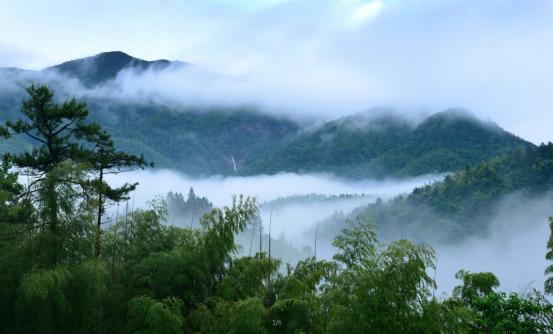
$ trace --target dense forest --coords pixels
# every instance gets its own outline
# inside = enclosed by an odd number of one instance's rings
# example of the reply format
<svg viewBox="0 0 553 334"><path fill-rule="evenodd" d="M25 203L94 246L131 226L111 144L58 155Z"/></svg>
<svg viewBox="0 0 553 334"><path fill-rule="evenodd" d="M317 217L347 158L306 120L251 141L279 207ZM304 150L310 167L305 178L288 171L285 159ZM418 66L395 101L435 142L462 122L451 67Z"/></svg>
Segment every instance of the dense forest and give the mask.
<svg viewBox="0 0 553 334"><path fill-rule="evenodd" d="M106 175L152 166L144 157L119 151L108 133L97 124L89 122L87 106L75 100L56 103L47 86L32 86L16 120L9 120L1 130L2 137L26 136L36 143L31 150L3 155L0 171L0 270L0 331L7 333L423 333L550 333L553 329L553 305L538 291L507 294L499 290L500 283L493 273L458 271L459 285L447 296L435 296L436 284L432 275L436 265L436 256L432 248L405 240L380 243L375 230L379 216L364 215L350 221L333 243L338 253L329 261L309 256L292 267L271 256L271 247L250 256L237 257L236 235L258 219L259 206L254 199L237 196L229 207L211 208L211 203L190 191L186 199L179 193L172 193L165 199L153 199L148 209L136 209L129 205L129 193L138 185L126 184L114 189L105 180ZM498 193L515 186L492 172L502 167L514 174L508 180L519 180L517 166L526 166L534 171L533 183L523 183L530 189L545 189L551 179L551 144L496 158L489 163L449 177L443 183L420 189L410 196L409 201L430 201L436 192L444 193L465 184L478 191L494 183ZM192 206L204 214L198 223L181 227L171 224L170 210L188 212ZM117 204L121 209L112 221L105 211ZM548 244L547 258L553 261L553 237ZM544 291L553 292L550 277ZM454 203L456 195L453 191L449 197ZM456 201L463 213L463 201ZM547 276L553 272L553 266L546 270Z"/></svg>
<svg viewBox="0 0 553 334"><path fill-rule="evenodd" d="M534 147L526 147L500 155L488 161L446 176L444 180L415 189L411 194L398 197L389 201L379 201L354 211L350 218L360 215L370 216L378 222L378 228L380 232L391 236L399 230L417 240L440 240L450 242L458 241L468 236L481 234L486 231L486 225L496 213L497 206L500 201L511 198L526 199L530 201L543 197L553 189L553 144L549 143ZM329 230L336 230L336 219L326 223Z"/></svg>
<svg viewBox="0 0 553 334"><path fill-rule="evenodd" d="M47 83L54 88L61 99L69 98L77 93L88 100L91 121L96 122L112 135L118 149L143 156L160 167L176 169L193 176L271 174L282 172L318 173L329 172L343 177L354 178L370 177L374 178L401 177L456 171L485 161L501 153L522 147L534 146L490 122L482 121L464 111L448 110L418 121L410 120L386 110L375 110L317 124L305 120L301 122L260 112L257 108L245 105L213 107L188 105L186 106L148 98L118 96L117 76L123 71L138 73L145 71L162 71L169 67L194 67L190 64L161 60L148 62L120 52L107 52L91 57L69 61L40 71L29 71L17 69L0 69L0 95L1 121L17 116L17 107L24 98L23 88L33 82ZM11 145L0 145L1 152L9 152L14 148L34 145L34 141L22 138L10 138Z"/></svg>
<svg viewBox="0 0 553 334"><path fill-rule="evenodd" d="M265 156L252 163L252 170L277 172L282 170L300 172L317 172L330 171L338 175L350 177L367 177L380 178L388 176L401 177L454 171L478 164L498 154L522 147L533 147L531 144L505 131L493 123L486 123L461 110L449 110L432 115L416 125L393 113L381 111L381 115L370 117L366 114L359 114L326 123L292 138L276 151L268 151Z"/></svg>

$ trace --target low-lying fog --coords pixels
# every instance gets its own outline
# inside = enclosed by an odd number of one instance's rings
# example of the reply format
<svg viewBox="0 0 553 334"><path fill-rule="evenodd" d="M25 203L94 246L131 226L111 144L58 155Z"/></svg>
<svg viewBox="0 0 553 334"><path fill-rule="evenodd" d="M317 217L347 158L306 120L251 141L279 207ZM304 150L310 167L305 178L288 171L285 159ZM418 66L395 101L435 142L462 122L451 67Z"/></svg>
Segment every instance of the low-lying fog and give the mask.
<svg viewBox="0 0 553 334"><path fill-rule="evenodd" d="M170 191L186 194L192 186L197 196L206 197L217 207L230 204L233 193L248 196L255 196L262 205L263 232L267 234L269 221L271 216L272 255L281 258L286 262L294 262L301 258L313 255L314 238L313 231L316 224L334 215L345 216L355 208L375 201L378 197L385 199L410 192L413 188L439 180L444 176L432 175L399 180L390 179L379 181L366 179L357 181L340 179L330 175L318 174L301 175L290 173L244 177L224 177L216 176L197 179L168 170L134 171L112 176L111 183L140 182L132 200L136 207L144 207L148 201L158 196L164 196ZM435 244L431 245L436 251L438 258L436 277L439 293L444 292L450 294L454 286L458 284L453 275L461 268L474 272L481 271L491 271L499 277L502 291L525 291L532 288L542 289L546 264L544 257L549 230L547 222L548 216L553 214L553 193L538 199L528 199L523 196L511 196L490 210L497 212L488 229L484 229L478 237L472 237L454 245ZM246 255L259 248L259 230L249 229L237 238L242 247L242 254ZM317 245L317 257L330 258L334 251L329 240L318 240ZM263 251L267 251L267 236L264 236ZM346 193L354 196L338 196Z"/></svg>
<svg viewBox="0 0 553 334"><path fill-rule="evenodd" d="M544 272L547 265L545 258L546 244L550 234L548 223L548 217L553 215L553 192L537 199L530 199L520 195L510 196L504 200L495 208L489 208L496 212L488 230L483 230L481 236L469 239L457 245L432 245L439 256L436 277L440 291L450 292L458 282L452 279L457 271L462 268L473 272L484 271L489 271L497 275L500 281L502 290L511 291L529 291L533 288L543 290Z"/></svg>
<svg viewBox="0 0 553 334"><path fill-rule="evenodd" d="M245 196L255 196L259 203L268 202L276 199L293 195L321 194L325 195L358 194L374 195L387 198L403 193L408 193L414 188L441 179L442 175L430 175L400 180L388 179L380 181L372 180L365 180L357 181L340 179L330 175L320 174L306 174L282 173L274 175L263 175L244 177L229 177L215 176L197 179L169 170L141 170L112 176L112 182L115 184L139 182L139 186L134 194L136 204L143 205L157 195L165 196L169 191L187 193L191 186L197 195L207 197L215 206L230 205L233 194L241 194Z"/></svg>

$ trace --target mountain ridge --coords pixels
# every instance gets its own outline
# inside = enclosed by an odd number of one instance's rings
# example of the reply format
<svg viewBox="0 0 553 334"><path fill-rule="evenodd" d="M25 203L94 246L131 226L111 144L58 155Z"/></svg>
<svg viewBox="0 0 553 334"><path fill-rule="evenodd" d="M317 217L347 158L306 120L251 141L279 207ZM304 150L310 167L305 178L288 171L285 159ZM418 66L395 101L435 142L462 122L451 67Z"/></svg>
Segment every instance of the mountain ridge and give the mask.
<svg viewBox="0 0 553 334"><path fill-rule="evenodd" d="M365 178L406 177L432 173L450 172L474 165L507 151L522 147L532 147L532 144L504 130L496 124L483 121L461 109L449 109L416 122L390 109L372 110L339 118L314 126L305 126L293 120L260 112L258 108L218 106L174 106L152 101L124 100L85 93L82 97L88 103L92 120L99 123L112 133L120 148L139 154L143 153L160 167L173 168L194 176L272 174L282 172L311 173L329 173L348 178ZM112 51L55 65L38 72L28 71L29 75L17 76L17 69L4 69L0 74L8 83L0 87L0 118L7 119L19 116L17 110L25 97L23 88L34 82L53 84L58 98L69 98L73 94L72 87L63 85L64 77L76 79L87 85L101 85L112 80L125 68L141 71L166 69L170 66L195 66L188 63L163 60L148 61L136 58L120 51ZM237 172L234 167L233 158L236 162ZM49 73L61 74L53 77Z"/></svg>
<svg viewBox="0 0 553 334"><path fill-rule="evenodd" d="M156 70L163 70L171 66L189 66L190 64L180 61L170 61L165 59L161 59L150 61L133 57L121 51L111 51L100 53L92 56L68 61L43 69L44 72L55 72L75 78L79 79L85 87L89 88L103 84L116 78L117 74L126 69L131 69L139 71Z"/></svg>
<svg viewBox="0 0 553 334"><path fill-rule="evenodd" d="M452 171L482 162L498 154L520 147L532 147L532 144L504 130L494 123L482 121L469 113L455 109L451 109L431 115L418 124L414 124L404 118L386 115L371 119L371 123L363 125L359 120L362 115L354 115L328 122L313 130L299 134L284 145L255 162L259 170L269 170L275 172L284 169L291 172L322 172L321 165L345 176L362 177L408 176ZM357 165L356 169L349 169L348 165ZM350 170L343 172L344 166ZM349 120L354 120L352 127Z"/></svg>

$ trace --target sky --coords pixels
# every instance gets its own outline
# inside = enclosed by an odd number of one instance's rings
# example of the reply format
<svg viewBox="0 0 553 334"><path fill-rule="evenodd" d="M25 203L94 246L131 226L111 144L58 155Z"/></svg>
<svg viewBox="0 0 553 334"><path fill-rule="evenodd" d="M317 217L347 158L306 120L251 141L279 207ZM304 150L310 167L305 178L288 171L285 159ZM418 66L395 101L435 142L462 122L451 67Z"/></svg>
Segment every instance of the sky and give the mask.
<svg viewBox="0 0 553 334"><path fill-rule="evenodd" d="M209 88L218 92L204 95L210 98L224 94L290 115L297 114L329 119L385 105L407 112L435 112L451 107L466 108L484 119L490 119L510 131L535 143L553 140L550 126L553 122L553 1L542 0L228 0L181 1L177 0L92 0L0 0L0 65L37 69L71 59L93 55L103 51L120 50L143 59L179 59L239 79L239 86L217 85Z"/></svg>

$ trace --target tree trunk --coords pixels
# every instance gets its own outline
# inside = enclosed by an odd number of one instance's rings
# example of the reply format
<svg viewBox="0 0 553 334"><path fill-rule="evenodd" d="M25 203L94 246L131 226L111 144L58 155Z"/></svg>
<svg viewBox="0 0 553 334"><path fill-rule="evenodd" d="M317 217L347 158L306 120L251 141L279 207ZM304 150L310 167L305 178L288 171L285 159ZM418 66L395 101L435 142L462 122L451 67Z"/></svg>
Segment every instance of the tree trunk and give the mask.
<svg viewBox="0 0 553 334"><path fill-rule="evenodd" d="M45 217L49 226L49 236L48 241L49 253L48 255L50 264L54 266L58 264L59 258L60 239L61 239L59 228L58 215L58 207L56 189L56 183L52 175L47 175L45 189L46 187L45 200Z"/></svg>
<svg viewBox="0 0 553 334"><path fill-rule="evenodd" d="M104 209L103 206L103 202L102 189L100 188L98 192L98 209L97 216L96 233L95 254L96 258L99 258L101 249L101 240L100 236L101 232L101 220L103 213ZM103 178L103 169L100 169L100 174L99 179L100 187L102 186Z"/></svg>

